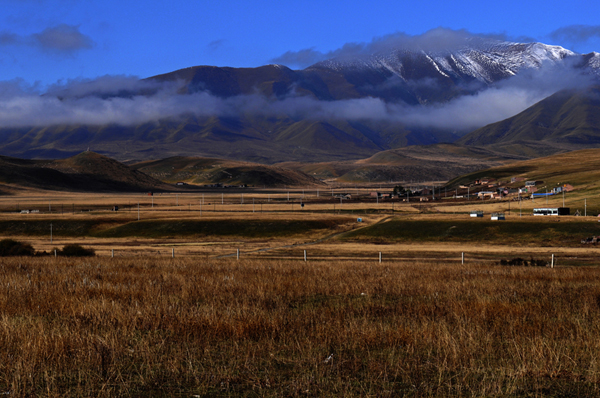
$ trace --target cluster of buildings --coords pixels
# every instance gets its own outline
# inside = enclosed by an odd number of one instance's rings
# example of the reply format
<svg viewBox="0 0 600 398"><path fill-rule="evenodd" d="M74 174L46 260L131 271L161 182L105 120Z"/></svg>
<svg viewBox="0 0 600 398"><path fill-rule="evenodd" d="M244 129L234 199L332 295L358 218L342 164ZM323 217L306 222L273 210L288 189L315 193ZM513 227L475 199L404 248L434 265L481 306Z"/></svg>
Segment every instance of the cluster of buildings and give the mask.
<svg viewBox="0 0 600 398"><path fill-rule="evenodd" d="M497 182L496 180L488 179L475 180L474 183L467 186L460 186L469 190L473 188L474 194L479 199L499 199L509 197L513 197L515 200L549 196L555 195L564 192L570 192L575 188L569 184L563 184L549 189L546 186L543 193L539 187L544 181L535 180L525 181L525 179L520 177L516 177L511 179L510 183ZM523 186L515 187L515 185L521 185L520 182L523 182Z"/></svg>

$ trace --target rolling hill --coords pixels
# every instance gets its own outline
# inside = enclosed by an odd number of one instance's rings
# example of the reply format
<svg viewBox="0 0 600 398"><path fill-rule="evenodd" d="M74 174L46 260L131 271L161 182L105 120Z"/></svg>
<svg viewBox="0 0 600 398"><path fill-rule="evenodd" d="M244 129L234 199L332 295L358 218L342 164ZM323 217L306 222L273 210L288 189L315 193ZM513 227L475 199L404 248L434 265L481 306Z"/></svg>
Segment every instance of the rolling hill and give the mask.
<svg viewBox="0 0 600 398"><path fill-rule="evenodd" d="M512 155L478 147L468 147L451 144L438 144L427 146L414 146L379 152L371 157L354 161L307 163L288 162L279 164L283 167L297 169L318 178L334 180L340 182L379 182L420 180L425 181L445 181L462 174L525 159L527 157Z"/></svg>
<svg viewBox="0 0 600 398"><path fill-rule="evenodd" d="M181 182L198 185L212 184L233 185L243 185L261 187L270 187L317 186L326 184L300 171L276 166L270 166L252 163L211 158L185 157L173 157L160 160L143 162L132 165L131 169L140 171L162 181L170 183Z"/></svg>
<svg viewBox="0 0 600 398"><path fill-rule="evenodd" d="M5 157L0 157L0 184L8 190L15 187L21 187L50 190L89 192L134 192L172 190L173 187L149 176L139 171L133 170L125 165L107 157L91 152L83 152L73 157L59 160L29 160Z"/></svg>

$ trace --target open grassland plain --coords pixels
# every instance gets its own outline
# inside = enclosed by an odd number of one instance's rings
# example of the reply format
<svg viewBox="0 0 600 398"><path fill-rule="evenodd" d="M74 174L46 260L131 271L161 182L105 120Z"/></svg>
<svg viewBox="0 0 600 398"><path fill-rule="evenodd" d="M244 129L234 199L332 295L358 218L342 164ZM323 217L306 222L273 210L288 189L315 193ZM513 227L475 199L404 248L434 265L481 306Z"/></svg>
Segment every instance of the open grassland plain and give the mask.
<svg viewBox="0 0 600 398"><path fill-rule="evenodd" d="M93 248L99 256L198 256L210 258L234 255L239 249L242 256L277 258L299 258L306 249L312 259L354 258L375 259L380 251L389 259L416 258L434 258L454 261L463 252L467 252L466 261L481 260L496 261L501 258L541 256L548 259L552 254L562 257L560 265L597 264L600 258L596 245L583 245L580 240L600 234L600 224L593 216L581 217L531 217L531 203L512 203L512 212L506 212L506 221L490 221L488 214L492 211L503 211L511 202L493 201L456 202L441 200L431 203L359 201L312 197L302 200L302 191L293 192L288 203L286 193L260 193L247 191L245 195L234 193L226 195L206 194L167 194L154 196L136 194L101 195L71 194L40 196L16 196L0 198L0 238L18 239L32 245L36 250L48 252L67 244L77 244ZM470 218L469 211L484 209L485 218ZM34 213L18 214L15 208L38 210ZM117 204L119 211L110 211Z"/></svg>
<svg viewBox="0 0 600 398"><path fill-rule="evenodd" d="M408 261L379 264L360 261L301 261L180 258L74 258L0 258L0 393L15 397L34 396L78 397L87 396L325 396L368 397L395 396L592 397L600 395L600 339L600 268L507 267L487 264L456 265L439 262Z"/></svg>

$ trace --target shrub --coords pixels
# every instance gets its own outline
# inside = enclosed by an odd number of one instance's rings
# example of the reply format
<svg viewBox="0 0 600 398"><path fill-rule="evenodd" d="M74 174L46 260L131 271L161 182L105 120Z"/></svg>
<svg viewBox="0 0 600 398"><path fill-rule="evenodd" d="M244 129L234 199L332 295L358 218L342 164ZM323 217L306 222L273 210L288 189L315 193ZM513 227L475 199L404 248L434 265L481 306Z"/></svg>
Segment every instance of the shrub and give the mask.
<svg viewBox="0 0 600 398"><path fill-rule="evenodd" d="M527 260L520 258L514 258L510 260L503 259L500 261L500 265L507 266L534 266L543 267L547 266L547 261L544 260L531 258L529 262Z"/></svg>
<svg viewBox="0 0 600 398"><path fill-rule="evenodd" d="M87 249L78 244L69 244L64 246L62 250L57 253L62 256L73 257L82 257L95 256L95 251L91 248Z"/></svg>
<svg viewBox="0 0 600 398"><path fill-rule="evenodd" d="M0 241L0 256L33 256L35 253L35 251L31 245L26 243L19 242L12 239L4 239Z"/></svg>

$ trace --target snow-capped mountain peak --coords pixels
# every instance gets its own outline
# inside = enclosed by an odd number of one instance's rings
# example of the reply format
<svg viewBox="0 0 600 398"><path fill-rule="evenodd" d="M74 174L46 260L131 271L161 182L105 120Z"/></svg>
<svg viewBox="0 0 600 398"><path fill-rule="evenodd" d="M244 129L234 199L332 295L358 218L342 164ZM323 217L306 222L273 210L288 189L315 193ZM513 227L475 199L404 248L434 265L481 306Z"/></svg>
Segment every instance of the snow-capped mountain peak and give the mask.
<svg viewBox="0 0 600 398"><path fill-rule="evenodd" d="M349 59L335 58L320 62L310 67L316 69L330 69L336 71L348 70L377 71L394 75L405 81L413 80L417 76L439 79L450 79L456 81L465 79L469 80L473 79L488 84L516 74L524 68L539 68L545 63L556 63L578 54L559 46L553 46L540 43L518 43L493 40L479 41L470 43L466 42L462 47L449 50L443 50L391 48L379 52Z"/></svg>

